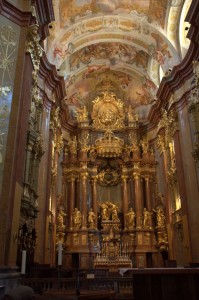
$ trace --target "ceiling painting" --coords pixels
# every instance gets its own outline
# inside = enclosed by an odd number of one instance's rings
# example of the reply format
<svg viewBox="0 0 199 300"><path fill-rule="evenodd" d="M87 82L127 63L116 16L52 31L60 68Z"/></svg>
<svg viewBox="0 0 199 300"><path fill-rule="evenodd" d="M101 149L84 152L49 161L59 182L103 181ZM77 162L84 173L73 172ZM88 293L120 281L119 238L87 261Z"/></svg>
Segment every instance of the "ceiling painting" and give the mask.
<svg viewBox="0 0 199 300"><path fill-rule="evenodd" d="M163 27L164 25L166 14L167 4L167 0L106 0L81 0L83 1L71 0L66 1L64 0L60 0L60 24L61 28L71 26L76 21L80 18L98 14L130 14L135 11L139 14L146 16L148 22L155 22L159 24Z"/></svg>
<svg viewBox="0 0 199 300"><path fill-rule="evenodd" d="M86 77L80 77L75 79L70 77L66 80L67 88L68 93L65 102L69 108L70 117L75 123L76 119L76 113L78 109L86 106L88 111L91 112L92 110L92 100L103 93L106 89L115 94L123 101L126 107L130 107L131 106L134 110L140 106L147 106L153 102L156 96L157 88L155 84L150 80L149 76L138 77L127 75L126 73L118 71L113 71L107 70L105 73L104 70L100 69Z"/></svg>
<svg viewBox="0 0 199 300"><path fill-rule="evenodd" d="M114 66L117 64L123 65L124 63L132 65L133 64L146 70L148 65L148 61L149 57L148 54L141 50L139 51L134 47L129 45L123 44L117 42L115 43L100 43L91 45L84 48L74 53L70 57L70 71L73 71L81 67L81 64L85 65L92 64L92 61L103 59L108 61L107 66Z"/></svg>
<svg viewBox="0 0 199 300"><path fill-rule="evenodd" d="M91 45L91 47L97 43L100 43L101 41L110 40L111 43L116 41L137 47L142 50L148 53L148 54L159 62L164 72L167 72L167 68L172 68L175 64L179 63L179 58L177 53L172 44L168 41L161 35L157 32L148 30L148 34L143 35L138 33L134 34L128 34L124 35L123 33L111 32L113 31L102 33L96 34L82 35L72 43L63 42L61 43L57 42L53 47L52 63L55 63L59 68L64 60L68 58L71 54L75 53L73 56L77 55L75 50ZM135 50L132 51L135 52Z"/></svg>
<svg viewBox="0 0 199 300"><path fill-rule="evenodd" d="M77 0L54 0L55 10L55 20L52 24L46 50L50 62L56 65L59 75L64 76L66 92L65 105L69 122L76 123L76 112L84 106L86 106L90 114L92 110L92 101L106 90L113 91L124 104L126 109L132 109L139 114L139 119L143 122L147 122L147 116L151 107L156 101L156 93L162 76L167 76L172 68L179 63L181 58L179 37L178 33L180 18L184 3L189 0Z"/></svg>

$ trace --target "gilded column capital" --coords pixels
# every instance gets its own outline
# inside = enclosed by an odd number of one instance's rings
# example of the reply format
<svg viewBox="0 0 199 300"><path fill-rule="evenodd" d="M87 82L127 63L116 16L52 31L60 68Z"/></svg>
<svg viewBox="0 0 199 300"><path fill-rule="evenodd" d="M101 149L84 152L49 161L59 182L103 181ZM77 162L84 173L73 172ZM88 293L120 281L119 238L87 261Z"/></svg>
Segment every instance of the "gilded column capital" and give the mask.
<svg viewBox="0 0 199 300"><path fill-rule="evenodd" d="M133 172L133 179L135 180L139 180L140 178L140 172Z"/></svg>
<svg viewBox="0 0 199 300"><path fill-rule="evenodd" d="M121 174L121 178L123 182L126 182L127 181L129 177L127 175L123 174L122 176Z"/></svg>
<svg viewBox="0 0 199 300"><path fill-rule="evenodd" d="M90 181L92 185L96 184L98 179L98 175L93 175L90 180Z"/></svg>
<svg viewBox="0 0 199 300"><path fill-rule="evenodd" d="M88 172L83 172L80 174L80 178L83 180L86 180L88 177Z"/></svg>
<svg viewBox="0 0 199 300"><path fill-rule="evenodd" d="M143 174L142 177L146 182L152 181L152 175L150 174Z"/></svg>
<svg viewBox="0 0 199 300"><path fill-rule="evenodd" d="M75 181L77 178L77 176L73 174L69 174L67 177L67 181L70 182L75 182Z"/></svg>

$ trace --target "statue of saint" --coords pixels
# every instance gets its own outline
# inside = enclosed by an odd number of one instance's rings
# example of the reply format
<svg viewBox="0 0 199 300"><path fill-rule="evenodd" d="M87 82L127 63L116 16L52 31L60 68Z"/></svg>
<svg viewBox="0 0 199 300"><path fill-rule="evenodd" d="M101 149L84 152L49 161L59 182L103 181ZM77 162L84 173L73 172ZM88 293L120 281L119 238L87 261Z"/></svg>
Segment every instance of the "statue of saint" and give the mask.
<svg viewBox="0 0 199 300"><path fill-rule="evenodd" d="M82 215L80 211L79 211L76 207L73 212L73 227L76 229L80 229L82 224Z"/></svg>
<svg viewBox="0 0 199 300"><path fill-rule="evenodd" d="M150 212L145 209L147 208L144 208L143 215L143 228L151 228L151 213Z"/></svg>
<svg viewBox="0 0 199 300"><path fill-rule="evenodd" d="M101 208L101 215L102 221L110 219L109 218L109 209L107 204L105 203L99 204L98 202L98 204Z"/></svg>
<svg viewBox="0 0 199 300"><path fill-rule="evenodd" d="M81 109L78 108L77 111L77 121L80 122L87 122L88 120L88 112L86 106L85 106Z"/></svg>
<svg viewBox="0 0 199 300"><path fill-rule="evenodd" d="M106 204L110 205L109 206L112 214L112 221L119 221L118 215L119 209L117 205L110 202Z"/></svg>
<svg viewBox="0 0 199 300"><path fill-rule="evenodd" d="M126 227L129 229L135 228L135 213L132 208L130 208L128 213L126 213L125 217Z"/></svg>
<svg viewBox="0 0 199 300"><path fill-rule="evenodd" d="M91 208L88 214L88 227L91 228L95 228L95 224L96 216L92 209L93 208Z"/></svg>
<svg viewBox="0 0 199 300"><path fill-rule="evenodd" d="M156 216L157 220L157 226L160 227L165 227L165 218L164 211L162 207L158 207L160 208L157 208Z"/></svg>
<svg viewBox="0 0 199 300"><path fill-rule="evenodd" d="M70 140L68 143L69 153L75 155L77 155L77 141L75 136L74 139Z"/></svg>
<svg viewBox="0 0 199 300"><path fill-rule="evenodd" d="M141 141L140 139L140 145L142 148L143 154L146 154L148 151L148 141L146 139L142 139Z"/></svg>
<svg viewBox="0 0 199 300"><path fill-rule="evenodd" d="M57 221L57 228L60 229L65 229L64 218L66 215L66 214L63 209L64 208L60 207L58 212Z"/></svg>
<svg viewBox="0 0 199 300"><path fill-rule="evenodd" d="M162 205L158 205L156 209L153 209L153 210L156 214L156 223L157 227L163 228L164 226L165 228L165 216L164 209Z"/></svg>

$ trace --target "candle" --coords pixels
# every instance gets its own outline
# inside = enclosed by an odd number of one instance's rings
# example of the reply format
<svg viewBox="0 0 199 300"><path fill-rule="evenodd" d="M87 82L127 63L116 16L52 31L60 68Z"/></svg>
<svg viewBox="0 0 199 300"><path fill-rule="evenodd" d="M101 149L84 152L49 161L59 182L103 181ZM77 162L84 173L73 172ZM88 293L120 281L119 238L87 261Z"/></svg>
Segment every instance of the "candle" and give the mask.
<svg viewBox="0 0 199 300"><path fill-rule="evenodd" d="M62 265L62 243L60 242L58 242L58 265Z"/></svg>
<svg viewBox="0 0 199 300"><path fill-rule="evenodd" d="M25 274L26 268L26 250L22 250L22 255L21 270L21 274Z"/></svg>

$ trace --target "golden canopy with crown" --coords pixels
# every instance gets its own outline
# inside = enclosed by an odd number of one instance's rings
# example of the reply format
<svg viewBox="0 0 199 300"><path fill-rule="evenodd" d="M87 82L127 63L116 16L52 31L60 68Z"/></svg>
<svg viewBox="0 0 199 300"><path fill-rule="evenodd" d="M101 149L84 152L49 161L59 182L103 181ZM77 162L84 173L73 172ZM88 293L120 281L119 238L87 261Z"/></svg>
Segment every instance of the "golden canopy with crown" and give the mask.
<svg viewBox="0 0 199 300"><path fill-rule="evenodd" d="M124 140L114 136L113 132L111 130L107 130L102 138L97 139L95 142L95 148L99 157L104 157L109 158L116 157L120 157L122 154L124 146Z"/></svg>

